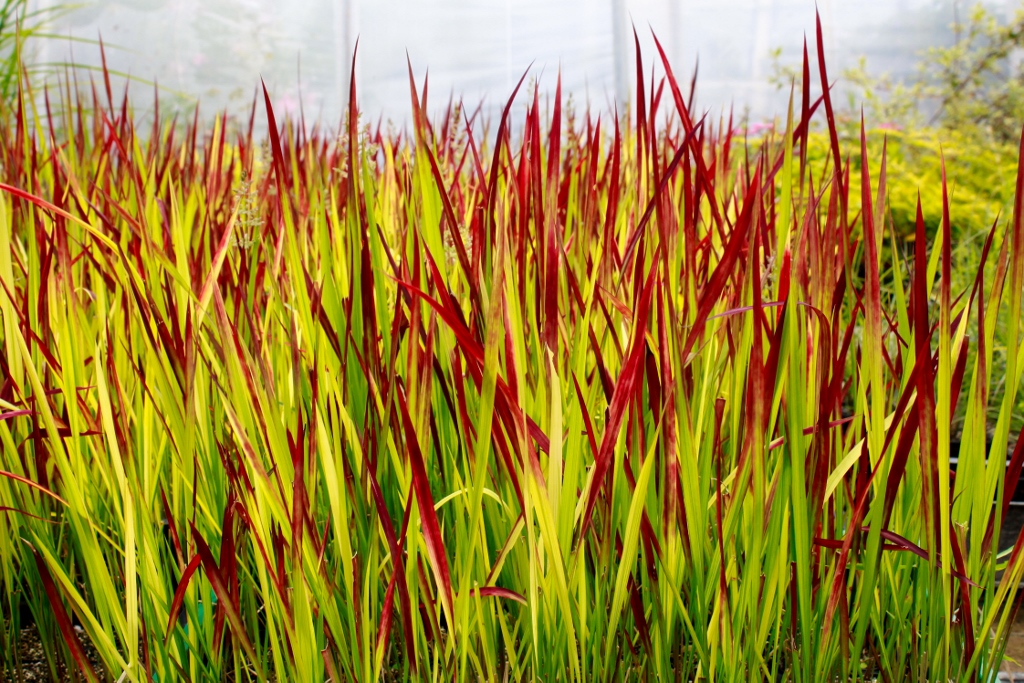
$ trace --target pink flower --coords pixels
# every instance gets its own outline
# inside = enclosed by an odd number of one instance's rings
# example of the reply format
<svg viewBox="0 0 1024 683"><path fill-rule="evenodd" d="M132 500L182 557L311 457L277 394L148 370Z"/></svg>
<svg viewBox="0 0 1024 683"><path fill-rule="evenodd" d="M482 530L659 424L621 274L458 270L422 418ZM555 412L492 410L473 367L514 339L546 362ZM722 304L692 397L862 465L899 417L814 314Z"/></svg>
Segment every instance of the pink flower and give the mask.
<svg viewBox="0 0 1024 683"><path fill-rule="evenodd" d="M756 136L774 129L774 124L766 122L756 122L746 127L739 127L735 128L731 131L731 135L735 136L744 135Z"/></svg>

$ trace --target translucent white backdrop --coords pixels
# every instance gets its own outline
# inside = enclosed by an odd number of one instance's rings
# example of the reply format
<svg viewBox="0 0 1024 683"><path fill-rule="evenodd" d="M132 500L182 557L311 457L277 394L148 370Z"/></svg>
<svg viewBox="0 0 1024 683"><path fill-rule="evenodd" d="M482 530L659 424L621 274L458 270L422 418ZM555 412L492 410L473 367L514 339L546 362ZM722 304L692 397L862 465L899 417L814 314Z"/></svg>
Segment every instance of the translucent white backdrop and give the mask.
<svg viewBox="0 0 1024 683"><path fill-rule="evenodd" d="M301 102L308 117L336 124L346 103L351 54L358 36L357 81L361 108L371 117L406 122L410 108L406 53L420 82L429 68L431 103L439 108L452 93L474 107L482 99L489 113L500 107L527 66L543 91L553 91L557 72L579 109L587 103L604 110L629 95L634 72L632 25L640 36L647 72L657 58L650 32L656 32L678 75L688 81L699 55L698 106L716 113L733 106L760 119L782 110L786 96L769 84L772 48L782 48L782 62L797 62L805 32L814 58L814 0L214 0L95 0L53 21L53 32L83 40L51 40L40 47L37 60L99 65L99 49L89 42L103 36L111 69L134 77L132 91L138 110L148 108L155 80L161 88L161 106L185 105L197 97L205 114L226 109L236 114L247 110L262 75L278 107L296 113ZM921 49L953 40L949 25L969 9L965 0L818 0L830 72L837 75L864 54L870 70L900 74L909 72ZM1019 0L991 0L987 4L1006 14ZM54 0L37 0L40 7Z"/></svg>

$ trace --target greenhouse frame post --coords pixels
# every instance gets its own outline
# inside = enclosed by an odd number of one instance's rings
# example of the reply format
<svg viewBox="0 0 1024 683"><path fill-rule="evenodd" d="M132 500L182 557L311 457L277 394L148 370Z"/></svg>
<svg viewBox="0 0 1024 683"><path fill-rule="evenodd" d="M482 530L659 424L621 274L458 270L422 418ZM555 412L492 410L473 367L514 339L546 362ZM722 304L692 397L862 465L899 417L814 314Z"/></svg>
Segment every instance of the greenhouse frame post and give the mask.
<svg viewBox="0 0 1024 683"><path fill-rule="evenodd" d="M352 65L353 54L358 36L356 23L358 19L354 0L337 0L334 13L335 23L336 66L341 86L340 101L343 112L347 111L347 105L351 83Z"/></svg>
<svg viewBox="0 0 1024 683"><path fill-rule="evenodd" d="M616 100L618 105L624 109L628 102L629 94L629 62L628 35L626 30L627 22L626 0L611 0L611 15L614 49L613 53Z"/></svg>

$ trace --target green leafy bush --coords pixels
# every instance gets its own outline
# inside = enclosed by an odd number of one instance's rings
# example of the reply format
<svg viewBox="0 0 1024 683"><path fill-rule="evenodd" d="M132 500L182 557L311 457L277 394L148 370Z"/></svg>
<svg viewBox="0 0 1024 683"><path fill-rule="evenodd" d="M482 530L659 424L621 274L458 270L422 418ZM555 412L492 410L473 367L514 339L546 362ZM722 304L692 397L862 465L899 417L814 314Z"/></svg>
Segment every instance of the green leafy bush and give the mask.
<svg viewBox="0 0 1024 683"><path fill-rule="evenodd" d="M988 231L998 215L1006 218L1012 214L1012 179L1016 173L1017 145L1024 116L1024 62L1015 59L1015 51L1024 48L1024 6L1006 23L999 22L993 12L980 3L970 8L965 22L953 24L954 44L930 48L922 55L914 77L898 81L886 74L873 74L865 60L844 72L839 88L846 93L846 109L836 111L836 124L841 138L856 140L863 114L872 143L887 137L892 182L889 188L889 209L897 237L913 237L917 196L920 191L929 234L934 234L941 211L940 185L942 160L945 156L951 191L951 206L955 208L954 237L971 241ZM820 131L811 136L809 156L819 162L829 154L828 135ZM777 61L781 52L776 51L773 81L777 87L788 87L798 72Z"/></svg>
<svg viewBox="0 0 1024 683"><path fill-rule="evenodd" d="M844 74L851 103L859 106L863 102L871 119L878 123L889 122L911 127L938 127L987 141L1014 144L1018 139L1021 122L1024 118L1024 65L1015 55L1024 45L1024 3L1006 23L1000 22L992 11L978 2L969 9L966 21L952 24L954 39L952 45L928 48L918 65L916 77L903 81L895 81L886 74L871 75L864 61Z"/></svg>
<svg viewBox="0 0 1024 683"><path fill-rule="evenodd" d="M839 90L846 92L846 109L836 110L836 125L840 140L857 141L862 118L868 127L868 138L877 149L886 140L889 177L886 206L897 249L907 253L915 236L916 206L920 196L928 238L937 236L942 213L942 184L943 160L948 181L953 243L951 276L957 292L970 287L978 270L984 240L993 227L1000 236L1013 215L1014 183L1018 157L1018 143L1024 118L1024 63L1015 56L1024 45L1024 4L1004 23L992 12L980 3L969 8L965 21L953 24L953 44L929 48L923 53L913 77L899 81L884 73L873 73L863 58L857 66L844 72ZM808 140L808 158L820 169L830 153L828 133L819 126ZM798 72L779 63L776 51L773 81L777 87L788 87ZM1012 411L1014 428L1024 424L1024 396ZM859 162L855 155L850 159L854 184L859 176ZM1004 370L1005 348L996 353L997 372ZM961 408L955 419L957 439L964 419ZM990 261L986 273L991 278L995 268ZM870 171L877 177L878 158Z"/></svg>

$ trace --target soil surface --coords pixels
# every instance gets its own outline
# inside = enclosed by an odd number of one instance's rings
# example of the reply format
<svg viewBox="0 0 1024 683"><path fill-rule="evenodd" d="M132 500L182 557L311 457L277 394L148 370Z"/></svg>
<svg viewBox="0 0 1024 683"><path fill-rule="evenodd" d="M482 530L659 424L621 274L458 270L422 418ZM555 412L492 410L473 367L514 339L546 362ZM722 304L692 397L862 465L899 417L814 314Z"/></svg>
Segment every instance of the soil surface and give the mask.
<svg viewBox="0 0 1024 683"><path fill-rule="evenodd" d="M85 680L79 671L70 671L61 663L57 661L57 679L53 678L46 659L39 633L34 624L21 630L18 640L18 660L20 665L14 677L6 676L0 670L0 683L37 683L56 681L63 683L74 683ZM85 637L81 639L88 660L96 672L101 676L103 671L99 655Z"/></svg>

